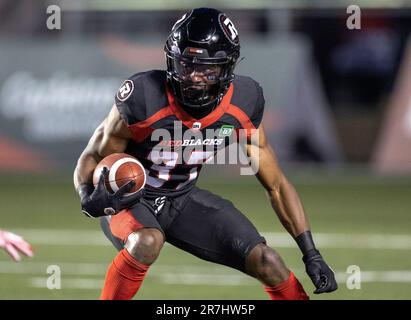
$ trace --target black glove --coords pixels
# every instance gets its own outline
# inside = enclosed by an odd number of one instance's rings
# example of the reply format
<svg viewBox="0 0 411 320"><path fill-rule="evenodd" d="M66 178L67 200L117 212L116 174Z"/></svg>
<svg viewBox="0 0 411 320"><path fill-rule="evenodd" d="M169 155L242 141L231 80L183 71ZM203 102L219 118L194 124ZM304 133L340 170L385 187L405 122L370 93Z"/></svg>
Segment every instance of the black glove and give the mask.
<svg viewBox="0 0 411 320"><path fill-rule="evenodd" d="M336 282L334 273L330 267L326 263L323 259L318 250L312 249L307 252L303 257L303 262L305 263L306 271L309 276L317 289L313 292L316 294L335 291L338 287Z"/></svg>
<svg viewBox="0 0 411 320"><path fill-rule="evenodd" d="M135 194L123 197L125 193L129 192L135 185L133 180L119 188L115 193L111 193L107 190L105 182L106 177L109 175L109 170L105 167L104 167L100 176L98 184L94 190L93 185L85 184L80 185L78 189L81 200L81 204L83 213L90 217L98 217L108 215L113 215L124 209L129 207L140 199L144 193L143 189Z"/></svg>

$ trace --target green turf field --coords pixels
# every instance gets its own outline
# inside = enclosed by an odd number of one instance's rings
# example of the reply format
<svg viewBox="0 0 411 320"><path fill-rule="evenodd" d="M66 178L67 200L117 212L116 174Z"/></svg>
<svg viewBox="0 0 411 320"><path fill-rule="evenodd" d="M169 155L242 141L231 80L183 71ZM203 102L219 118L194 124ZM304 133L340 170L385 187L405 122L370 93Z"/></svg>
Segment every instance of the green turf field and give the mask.
<svg viewBox="0 0 411 320"><path fill-rule="evenodd" d="M314 234L323 255L338 275L339 290L332 294L316 296L311 295L311 299L411 299L411 179L404 178L388 179L352 176L323 176L313 179L306 177L291 177L299 192L310 219ZM77 197L73 190L70 177L23 177L1 176L0 183L0 227L19 233L33 244L36 256L15 265L4 252L0 252L0 299L96 299L99 295L107 265L116 253L99 230L98 221L87 218L80 213ZM160 257L152 268L136 298L143 299L268 299L259 283L235 270L202 261L167 244ZM267 238L269 243L280 252L289 267L294 270L309 294L313 291L313 286L304 271L299 251L284 231L267 201L264 192L253 177L244 177L239 180L216 177L208 180L200 179L200 186L211 190L229 199L250 218ZM346 285L347 269L351 265L360 266L362 279L361 288L349 290ZM57 264L61 271L61 289L48 289L46 285L48 276L47 267Z"/></svg>

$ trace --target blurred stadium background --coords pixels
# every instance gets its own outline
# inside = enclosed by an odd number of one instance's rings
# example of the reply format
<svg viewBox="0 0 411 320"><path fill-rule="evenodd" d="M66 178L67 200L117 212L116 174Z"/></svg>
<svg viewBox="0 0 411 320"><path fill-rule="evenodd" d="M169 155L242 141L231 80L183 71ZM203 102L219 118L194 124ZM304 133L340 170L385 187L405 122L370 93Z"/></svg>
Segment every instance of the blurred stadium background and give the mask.
<svg viewBox="0 0 411 320"><path fill-rule="evenodd" d="M411 299L411 89L411 48L410 44L411 8L405 1L306 1L302 0L216 1L159 0L143 1L121 0L72 0L68 1L0 0L0 227L20 234L34 245L35 257L16 264L0 251L0 299L94 299L98 297L106 269L115 252L99 230L98 222L84 217L80 211L71 176L77 159L92 132L111 107L114 95L124 78L139 71L164 67L163 44L175 20L192 7L207 6L219 8L230 16L240 33L243 59L236 73L250 75L259 81L265 92L266 102L264 124L281 164L301 195L318 244L327 260L337 273L341 289L329 295L312 296L313 299ZM267 299L260 284L235 271L200 260L167 245L152 269L137 297L143 299ZM313 287L303 269L300 253L277 219L255 178L240 176L238 167L223 168L209 165L199 180L201 186L232 200L256 225L301 279L309 293ZM347 7L353 3L361 7L361 30L350 30L346 27ZM46 25L48 5L61 6L61 30L48 30ZM61 267L61 290L52 290L45 288L50 264ZM347 268L353 264L361 269L361 289L350 290L346 285L350 280Z"/></svg>

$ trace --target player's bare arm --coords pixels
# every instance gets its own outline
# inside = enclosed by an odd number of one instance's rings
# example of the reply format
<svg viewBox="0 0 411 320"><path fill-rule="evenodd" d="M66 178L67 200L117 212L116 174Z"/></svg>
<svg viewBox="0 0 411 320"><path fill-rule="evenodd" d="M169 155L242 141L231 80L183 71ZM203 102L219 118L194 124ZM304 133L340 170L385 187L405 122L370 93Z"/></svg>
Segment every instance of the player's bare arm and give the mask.
<svg viewBox="0 0 411 320"><path fill-rule="evenodd" d="M87 146L80 156L74 174L74 182L76 190L80 184L87 183L92 183L93 172L100 160L110 154L124 152L131 137L131 133L122 119L116 107L114 105L109 114L96 129L91 137Z"/></svg>
<svg viewBox="0 0 411 320"><path fill-rule="evenodd" d="M119 153L125 151L129 140L131 137L131 133L122 119L116 107L114 105L108 116L94 132L87 146L79 158L74 174L74 184L78 192L81 199L82 209L85 214L92 217L96 217L115 214L141 197L142 193L138 193L131 197L123 199L124 194L134 187L134 180L122 187L114 194L110 194L106 188L105 180L109 173L105 167L102 173L98 184L95 188L92 184L92 178L94 170L101 159L113 153Z"/></svg>
<svg viewBox="0 0 411 320"><path fill-rule="evenodd" d="M296 241L303 254L303 260L306 265L306 270L317 289L315 293L331 292L337 289L337 285L332 271L325 262L315 246L311 233L307 216L305 214L302 203L298 194L293 186L288 180L282 171L276 158L275 153L266 138L263 125L261 125L248 141L246 148L252 164L257 170L256 175L258 179L267 192L272 206L284 227L293 237Z"/></svg>
<svg viewBox="0 0 411 320"><path fill-rule="evenodd" d="M288 232L295 238L305 231L309 230L309 224L299 197L295 189L283 173L279 165L274 152L271 146L267 141L262 124L256 133L251 137L250 142L247 147L248 154L255 157L258 157L259 163L258 171L256 175L259 180L267 192L272 206L277 214L281 222ZM250 150L254 148L256 150Z"/></svg>

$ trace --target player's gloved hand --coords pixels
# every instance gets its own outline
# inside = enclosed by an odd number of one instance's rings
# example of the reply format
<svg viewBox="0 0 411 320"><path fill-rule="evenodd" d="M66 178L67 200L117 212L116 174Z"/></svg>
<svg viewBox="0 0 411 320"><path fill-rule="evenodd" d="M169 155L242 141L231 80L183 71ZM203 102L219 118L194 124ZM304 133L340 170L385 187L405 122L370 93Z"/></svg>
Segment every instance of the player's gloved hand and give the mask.
<svg viewBox="0 0 411 320"><path fill-rule="evenodd" d="M303 257L303 262L305 263L306 271L309 276L316 287L315 294L320 294L322 293L335 291L338 287L336 282L334 273L330 267L326 264L318 250L312 249L307 252Z"/></svg>
<svg viewBox="0 0 411 320"><path fill-rule="evenodd" d="M11 232L0 230L0 248L3 248L11 257L14 261L19 262L21 259L20 252L26 256L33 257L33 251L31 245L27 242L20 236Z"/></svg>
<svg viewBox="0 0 411 320"><path fill-rule="evenodd" d="M86 184L79 185L79 193L81 200L82 211L89 217L98 217L108 215L113 215L124 209L129 207L140 199L144 193L143 189L133 195L123 196L135 186L135 182L131 181L119 188L115 193L111 193L107 190L105 182L106 177L109 175L109 170L104 166L99 181L95 189L92 185Z"/></svg>

